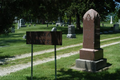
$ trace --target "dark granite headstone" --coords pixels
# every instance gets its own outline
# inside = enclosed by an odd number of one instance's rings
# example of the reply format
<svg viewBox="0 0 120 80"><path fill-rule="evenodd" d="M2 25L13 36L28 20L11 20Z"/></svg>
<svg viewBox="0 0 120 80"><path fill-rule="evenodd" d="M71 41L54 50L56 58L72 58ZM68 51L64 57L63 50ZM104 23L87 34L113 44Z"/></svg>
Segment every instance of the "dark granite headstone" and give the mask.
<svg viewBox="0 0 120 80"><path fill-rule="evenodd" d="M14 33L15 33L15 26L12 26L11 28L11 32Z"/></svg>
<svg viewBox="0 0 120 80"><path fill-rule="evenodd" d="M114 24L113 27L113 31L116 32L120 32L119 28L119 24Z"/></svg>
<svg viewBox="0 0 120 80"><path fill-rule="evenodd" d="M68 25L68 32L67 37L70 38L76 38L75 30L75 26L73 25Z"/></svg>
<svg viewBox="0 0 120 80"><path fill-rule="evenodd" d="M100 48L100 15L95 10L91 9L87 11L83 17L83 47L80 51L80 59L78 60L76 60L76 67L81 68L85 70L95 71L105 66L106 64L106 59L103 59L103 49ZM97 69L98 64L99 66ZM92 65L92 69L91 67Z"/></svg>

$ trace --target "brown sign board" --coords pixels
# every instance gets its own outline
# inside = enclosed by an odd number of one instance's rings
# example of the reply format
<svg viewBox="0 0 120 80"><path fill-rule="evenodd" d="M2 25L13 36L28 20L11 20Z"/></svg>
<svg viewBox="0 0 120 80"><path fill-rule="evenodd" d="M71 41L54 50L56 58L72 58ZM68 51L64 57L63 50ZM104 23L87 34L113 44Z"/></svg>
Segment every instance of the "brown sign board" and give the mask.
<svg viewBox="0 0 120 80"><path fill-rule="evenodd" d="M35 44L48 45L62 45L62 32L58 31L53 32L49 31L27 31L26 34L26 44Z"/></svg>

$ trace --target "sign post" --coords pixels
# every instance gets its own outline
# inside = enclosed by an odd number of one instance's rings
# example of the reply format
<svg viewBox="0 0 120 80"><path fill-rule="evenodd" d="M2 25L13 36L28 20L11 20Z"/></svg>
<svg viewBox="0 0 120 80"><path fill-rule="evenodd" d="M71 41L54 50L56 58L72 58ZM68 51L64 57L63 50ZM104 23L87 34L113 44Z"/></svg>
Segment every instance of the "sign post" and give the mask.
<svg viewBox="0 0 120 80"><path fill-rule="evenodd" d="M56 56L56 45L54 45L54 50L55 48L54 52L55 50L54 55L55 53L54 57L55 55L55 80L57 80L57 67Z"/></svg>
<svg viewBox="0 0 120 80"><path fill-rule="evenodd" d="M55 57L55 80L57 80L57 64L56 59L57 61L56 56L56 45L62 45L62 32L58 31L53 32L47 31L33 31L29 32L30 31L26 32L26 44L31 44L31 80L33 80L33 44L49 45L54 45L54 49L55 53L54 51Z"/></svg>
<svg viewBox="0 0 120 80"><path fill-rule="evenodd" d="M33 80L33 44L31 44L31 80Z"/></svg>

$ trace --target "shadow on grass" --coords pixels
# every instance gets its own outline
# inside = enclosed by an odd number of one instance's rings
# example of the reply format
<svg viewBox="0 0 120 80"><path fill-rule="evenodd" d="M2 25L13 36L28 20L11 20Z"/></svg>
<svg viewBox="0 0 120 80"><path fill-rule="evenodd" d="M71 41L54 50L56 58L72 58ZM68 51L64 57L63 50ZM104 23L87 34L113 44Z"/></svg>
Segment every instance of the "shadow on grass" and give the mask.
<svg viewBox="0 0 120 80"><path fill-rule="evenodd" d="M98 72L97 73L85 72L74 71L71 69L70 69L66 71L63 69L62 68L59 72L62 74L58 75L58 79L56 80L120 80L120 75L119 77L120 72L120 68L118 71L117 69L115 73L109 73L108 71Z"/></svg>
<svg viewBox="0 0 120 80"><path fill-rule="evenodd" d="M36 78L38 77L33 77L33 80L53 80L51 79L50 79L46 77ZM27 77L27 80L31 80L31 77Z"/></svg>
<svg viewBox="0 0 120 80"><path fill-rule="evenodd" d="M8 47L10 43L14 43L12 44L17 43L22 43L26 41L27 40L22 39L22 38L24 34L22 33L16 33L12 34L4 35L0 36L0 47ZM20 38L21 38L21 39L20 40Z"/></svg>
<svg viewBox="0 0 120 80"><path fill-rule="evenodd" d="M57 76L57 80L120 80L120 75L119 77L120 73L120 69L116 70L116 72L112 73L111 73L107 71L100 72L94 73L88 72L74 71L71 69L65 70L64 68L58 71L59 73ZM47 77L40 77L42 78L33 77L33 80L53 80ZM27 77L27 80L30 80L31 78L32 77Z"/></svg>
<svg viewBox="0 0 120 80"><path fill-rule="evenodd" d="M5 55L4 56L0 56L0 62L4 63L3 64L7 62L7 58L14 58L16 56ZM2 53L1 51L0 54Z"/></svg>

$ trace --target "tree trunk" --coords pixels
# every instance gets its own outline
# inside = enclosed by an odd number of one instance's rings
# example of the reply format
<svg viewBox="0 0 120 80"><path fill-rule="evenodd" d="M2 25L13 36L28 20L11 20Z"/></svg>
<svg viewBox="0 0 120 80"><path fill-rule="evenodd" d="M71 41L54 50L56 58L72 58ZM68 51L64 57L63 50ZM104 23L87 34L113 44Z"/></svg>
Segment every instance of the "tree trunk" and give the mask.
<svg viewBox="0 0 120 80"><path fill-rule="evenodd" d="M76 18L76 28L79 30L81 30L80 23L80 18L78 13L77 11Z"/></svg>

